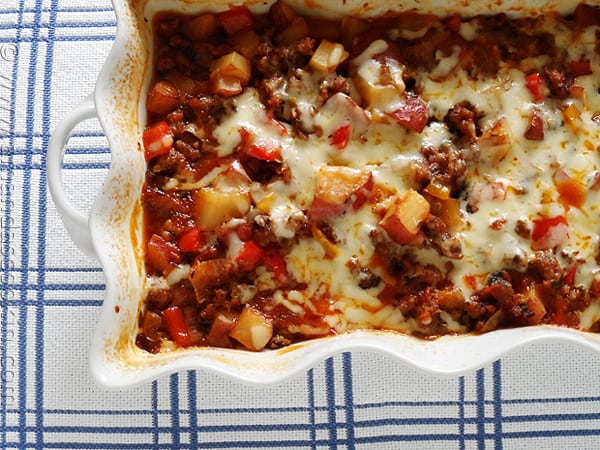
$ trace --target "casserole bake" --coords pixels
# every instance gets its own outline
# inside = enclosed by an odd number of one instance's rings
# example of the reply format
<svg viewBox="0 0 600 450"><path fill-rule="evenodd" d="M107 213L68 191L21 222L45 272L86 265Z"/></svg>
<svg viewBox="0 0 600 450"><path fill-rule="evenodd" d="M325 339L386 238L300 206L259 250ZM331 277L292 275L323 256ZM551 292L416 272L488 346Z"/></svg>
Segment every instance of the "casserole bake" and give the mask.
<svg viewBox="0 0 600 450"><path fill-rule="evenodd" d="M146 121L144 100L152 75L149 65L153 58L148 44L151 40L150 20L161 7L159 3L134 3L126 5L114 4L119 20L119 31L112 58L116 65L104 69L98 83L95 105L113 151L111 174L90 218L90 227L97 251L106 270L107 282L106 303L97 336L99 345L92 352L93 370L106 385L113 382L116 373L120 384L130 384L167 371L190 367L208 367L255 381L268 381L286 376L333 352L361 346L392 352L399 357L420 367L442 373L453 373L483 364L507 349L533 338L555 336L566 336L592 346L596 336L570 331L541 327L505 330L482 336L445 337L432 341L421 341L404 335L373 331L359 331L330 338L320 339L258 354L243 351L212 348L187 349L156 355L146 354L135 347L133 339L137 331L138 302L130 299L141 299L144 286L145 267L142 263L145 238L137 197L143 180L145 165L141 151L116 151L139 145ZM441 11L433 2L428 10L425 6L419 12L456 13L466 14L481 12L467 9ZM191 13L211 9L200 3L180 5L182 12ZM386 9L384 5L369 4L358 12L379 15ZM497 340L497 334L504 334L503 346L497 346L490 353L488 343ZM341 13L332 6L318 11L321 15L334 16ZM347 3L342 13L357 13L357 7ZM504 5L513 15L524 14L528 12ZM72 213L67 205L58 197L58 207ZM56 168L57 155L52 159L49 154L49 166ZM137 33L129 36L122 28L129 26ZM267 5L262 4L255 11L265 13ZM93 105L88 101L81 108L89 111ZM561 12L568 12L566 2L559 8ZM105 97L106 89L115 92L114 96ZM53 193L60 191L50 180ZM144 55L145 64L139 64L140 55ZM306 5L299 5L301 10L307 11ZM544 9L539 4L538 13ZM403 3L402 8L411 6Z"/></svg>

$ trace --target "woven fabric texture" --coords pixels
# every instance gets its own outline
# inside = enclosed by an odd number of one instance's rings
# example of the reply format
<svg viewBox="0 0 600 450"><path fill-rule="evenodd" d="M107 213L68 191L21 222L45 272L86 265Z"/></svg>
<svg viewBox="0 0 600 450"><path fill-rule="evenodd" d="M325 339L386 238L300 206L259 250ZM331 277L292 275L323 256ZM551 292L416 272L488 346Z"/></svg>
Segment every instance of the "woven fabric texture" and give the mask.
<svg viewBox="0 0 600 450"><path fill-rule="evenodd" d="M195 449L199 448L256 449L436 449L440 450L497 449L600 449L600 356L566 344L538 343L523 347L475 372L460 377L436 378L405 366L383 355L364 352L341 354L318 363L314 368L276 386L252 387L201 370L179 373L132 389L108 392L92 382L86 357L105 291L102 269L73 245L48 193L45 166L47 144L57 123L94 89L95 81L114 40L117 25L110 0L2 0L0 7L0 279L0 448L13 449ZM62 173L68 197L81 211L88 211L108 169L111 154L99 123L93 119L78 125L70 139Z"/></svg>

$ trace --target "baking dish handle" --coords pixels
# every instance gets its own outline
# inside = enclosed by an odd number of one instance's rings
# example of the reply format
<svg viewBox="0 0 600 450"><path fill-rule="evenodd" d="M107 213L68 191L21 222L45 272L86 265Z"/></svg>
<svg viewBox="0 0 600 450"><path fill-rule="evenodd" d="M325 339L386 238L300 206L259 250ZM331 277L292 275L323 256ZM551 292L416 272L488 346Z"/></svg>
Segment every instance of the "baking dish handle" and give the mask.
<svg viewBox="0 0 600 450"><path fill-rule="evenodd" d="M65 192L61 173L66 146L72 131L80 122L97 117L96 109L93 94L86 98L58 124L49 142L47 153L46 167L49 190L56 207L66 228L76 245L88 255L98 259L93 244L89 224L89 217L82 214L70 202Z"/></svg>

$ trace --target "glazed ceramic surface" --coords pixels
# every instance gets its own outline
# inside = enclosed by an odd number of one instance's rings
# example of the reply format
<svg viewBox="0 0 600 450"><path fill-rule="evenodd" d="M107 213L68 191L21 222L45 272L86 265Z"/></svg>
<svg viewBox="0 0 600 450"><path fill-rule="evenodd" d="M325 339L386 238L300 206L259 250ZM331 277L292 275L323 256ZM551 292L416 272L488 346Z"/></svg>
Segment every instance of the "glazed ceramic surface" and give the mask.
<svg viewBox="0 0 600 450"><path fill-rule="evenodd" d="M242 381L259 384L275 383L297 374L333 354L346 351L363 350L384 352L412 366L435 375L458 375L477 368L520 346L536 340L566 340L580 344L593 351L600 351L600 336L571 330L542 326L504 330L477 336L448 336L429 341L391 332L360 331L296 344L282 349L256 353L247 351L215 348L182 349L164 354L152 355L136 347L137 319L145 277L141 249L142 225L139 196L144 177L145 165L140 139L145 122L145 94L150 83L152 54L151 37L152 16L161 10L172 10L191 13L222 10L231 6L229 1L185 0L178 1L142 0L113 0L118 25L115 43L100 75L94 92L59 125L53 137L48 154L48 176L51 193L68 230L79 247L98 258L104 269L106 280L104 305L90 352L91 372L101 385L117 388L142 383L175 371L200 368L215 371ZM67 201L62 188L60 170L64 148L70 131L80 121L93 116L98 117L108 139L111 150L111 169L89 217L82 216ZM513 15L541 14L551 11L567 13L575 6L573 0L519 0L462 2L457 6L445 1L427 0L406 0L397 2L352 0L336 1L299 0L288 2L302 11L333 17L345 15L378 15L392 8L399 11L414 9L424 13L469 15L503 12ZM255 12L266 12L271 3L263 1L245 2Z"/></svg>

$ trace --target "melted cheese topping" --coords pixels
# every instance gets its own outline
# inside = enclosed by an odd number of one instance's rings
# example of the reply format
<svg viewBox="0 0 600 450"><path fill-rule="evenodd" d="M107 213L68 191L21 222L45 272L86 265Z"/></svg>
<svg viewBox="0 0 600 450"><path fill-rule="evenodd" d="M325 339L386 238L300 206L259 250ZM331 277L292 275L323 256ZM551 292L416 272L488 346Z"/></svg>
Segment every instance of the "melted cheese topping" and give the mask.
<svg viewBox="0 0 600 450"><path fill-rule="evenodd" d="M516 261L525 264L534 254L531 239L515 232L520 222L529 225L543 217L565 216L569 231L553 250L564 268L576 264L575 284L589 287L598 268L600 190L594 185L600 166L600 126L594 117L600 110L600 56L596 51L596 29L591 27L579 36L574 36L566 29L554 30L558 45L566 49L573 60L588 59L594 68L594 75L578 77L575 82L585 93L584 98L567 100L581 114L577 124L566 124L563 115L565 102L549 99L534 104L522 71L504 66L495 77L474 79L456 68L460 58L458 48L445 58L438 54L438 65L430 72L416 75L420 96L427 102L431 121L421 133L410 132L393 121L381 119L386 112L392 111L403 95L402 67L393 65L387 86L381 84L382 65L373 57L387 49L385 41L375 41L352 62L357 74L356 82L368 85L372 96L367 113L367 123L359 139L351 139L342 152L330 144L331 134L341 124L352 123L351 114L319 103L317 92L323 74L300 71L295 82L282 87L279 94L295 104L299 119L305 129L321 128L322 133L313 133L301 141L289 133L282 137L265 130L266 115L256 90L249 88L233 100L235 107L215 130L219 156L230 155L240 142L239 128L243 127L267 139L276 139L280 142L284 161L290 167L291 179L286 182L277 181L265 186L257 183L251 187L253 198L271 198L261 206L271 216L277 236L292 239L295 233L288 225L290 218L307 210L313 201L318 169L325 165L350 167L370 172L376 184L402 194L413 185L411 165L422 158L421 149L425 146L437 147L451 141L451 133L441 118L454 105L469 102L482 114L481 126L484 133L502 117L509 143L481 147L477 169L469 168L468 191L459 199L462 212L469 210L456 234L462 246L462 258L452 260L452 268L448 271L448 259L431 248L413 250L419 263L436 265L468 299L489 274ZM390 328L415 332L419 327L413 319L407 320L398 308L383 304L377 297L384 283L365 289L359 287L347 264L353 258L368 264L375 250L369 233L378 228L379 219L367 205L350 214L342 214L329 220L337 235L337 252L332 257L316 238L301 238L286 258L289 274L308 285L303 291L277 292L273 299L295 313L316 309L313 299L331 298L327 323L338 332L356 328ZM576 207L560 201L554 178L559 170L583 185L585 196L583 203ZM529 140L524 137L529 117L534 107L540 111L545 133L543 140ZM583 317L582 326L590 326L600 315L600 307L594 304ZM461 326L445 311L443 318L451 331L461 331ZM460 31L465 38L472 39L477 30L464 23ZM531 64L543 66L545 56ZM479 285L464 280L474 276Z"/></svg>
<svg viewBox="0 0 600 450"><path fill-rule="evenodd" d="M433 51L430 70L407 69L395 56L396 48L384 39L376 39L349 61L345 88L328 94L335 71L309 64L281 76L281 83L268 94L280 100L287 122L277 122L263 102L265 93L246 85L240 94L227 98L210 137L217 164L193 180L164 177L161 189L205 194L199 208L227 210L207 218L203 232L218 227L225 241L224 259L236 262L246 243L234 230L248 220L264 221L283 249L288 276L293 282L286 285L262 261L235 291L237 304L248 306L267 291L269 298L265 311L283 307L296 317L312 316L320 320L298 320L286 326L289 333L310 337L363 328L433 334L426 316L405 309L389 300L386 289L395 288L408 273L393 274L382 260L391 255L437 271L462 301L461 308L441 308L437 311L443 332L467 333L469 324L459 316L475 303L493 274L505 269L524 273L541 249L553 255L560 264L563 278L569 273L570 285L587 289L600 286L600 57L597 25L573 32L561 19L536 22L537 31L553 35L557 47L564 50L567 61L589 61L592 74L574 77L572 92L567 99L534 98L526 75L553 62L547 54L525 59L517 68L501 61L495 76L467 74L461 67L464 49L458 44ZM450 192L431 194L416 175L420 168L427 168L426 151L459 150L466 167L464 187L454 188L459 211L453 224L445 223L457 251L443 249L443 244L428 242L418 227L433 214L431 202L448 199ZM253 181L243 164L248 142L264 149L276 149L277 156L258 162L281 164L285 173L265 182ZM192 282L195 262L177 265L164 276L159 274L148 278L146 290L168 290L187 278ZM477 132L463 142L446 115L458 105L467 105L476 115ZM258 313L259 327L252 320L251 348L262 349L274 330ZM600 303L594 299L584 311L578 312L580 329L588 329L600 321ZM476 19L462 22L457 32L467 42L476 40L482 26ZM416 30L403 29L387 30L388 39L419 39L427 34L427 27ZM543 126L543 138L527 138L533 113ZM404 228L397 232L385 226L385 219L401 220L404 207L413 223L390 226ZM208 131L189 122L185 131L206 139ZM345 54L341 44L335 44L335 62ZM535 289L527 287L520 294L526 301ZM545 232L535 232L547 220L553 221ZM298 222L311 229L298 236ZM331 209L320 222L318 208ZM415 204L402 203L412 192ZM391 248L389 255L382 253L381 247ZM414 224L418 232L407 230Z"/></svg>

